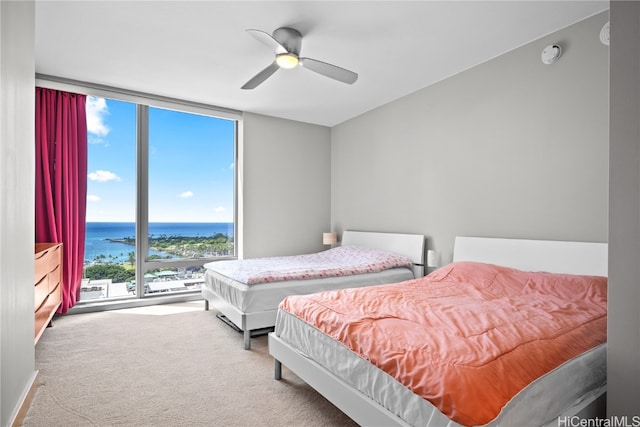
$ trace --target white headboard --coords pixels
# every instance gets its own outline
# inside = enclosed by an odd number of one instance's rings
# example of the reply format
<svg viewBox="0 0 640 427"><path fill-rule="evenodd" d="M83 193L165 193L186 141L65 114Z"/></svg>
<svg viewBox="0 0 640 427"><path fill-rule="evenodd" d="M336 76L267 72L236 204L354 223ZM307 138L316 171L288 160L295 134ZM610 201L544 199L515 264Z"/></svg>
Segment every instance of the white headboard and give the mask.
<svg viewBox="0 0 640 427"><path fill-rule="evenodd" d="M475 261L506 266L526 271L544 271L554 273L606 276L608 275L608 245L604 243L513 239L497 238L465 237L457 236L455 241L453 261Z"/></svg>
<svg viewBox="0 0 640 427"><path fill-rule="evenodd" d="M424 251L425 239L424 235L395 233L373 232L355 231L347 230L343 232L341 244L345 246L351 245L383 250L391 252L408 257L414 262L414 275L417 277L424 276Z"/></svg>

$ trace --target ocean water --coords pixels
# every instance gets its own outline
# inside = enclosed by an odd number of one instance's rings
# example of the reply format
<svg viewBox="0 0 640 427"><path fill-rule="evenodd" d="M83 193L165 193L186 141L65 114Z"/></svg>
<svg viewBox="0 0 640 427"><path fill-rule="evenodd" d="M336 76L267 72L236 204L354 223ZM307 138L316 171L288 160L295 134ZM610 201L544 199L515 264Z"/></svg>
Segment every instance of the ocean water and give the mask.
<svg viewBox="0 0 640 427"><path fill-rule="evenodd" d="M135 247L124 243L113 242L107 239L119 239L135 236L135 223L117 222L87 222L86 226L85 247L85 263L91 263L98 255L103 255L110 261L116 263L128 261L129 253L135 251ZM149 233L150 237L171 236L183 236L187 237L212 236L218 233L233 237L234 233L233 223L149 223ZM153 255L167 256L168 254L156 251L149 251Z"/></svg>

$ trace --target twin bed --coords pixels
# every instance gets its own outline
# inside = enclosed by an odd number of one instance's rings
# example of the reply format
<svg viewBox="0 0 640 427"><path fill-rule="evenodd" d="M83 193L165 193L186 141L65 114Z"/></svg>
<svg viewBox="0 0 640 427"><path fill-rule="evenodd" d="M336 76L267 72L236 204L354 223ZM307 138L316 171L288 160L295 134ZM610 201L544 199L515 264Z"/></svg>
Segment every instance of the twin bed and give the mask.
<svg viewBox="0 0 640 427"><path fill-rule="evenodd" d="M361 425L407 426L518 425L566 425L571 416L590 417L603 416L606 385L606 357L607 245L599 243L561 242L457 237L455 244L453 262L424 277L387 285L336 290L285 298L278 310L275 331L269 334L269 351L276 361L276 380L282 377L282 363Z"/></svg>
<svg viewBox="0 0 640 427"><path fill-rule="evenodd" d="M212 305L221 313L220 317L244 333L244 349L251 349L251 335L274 327L279 303L288 295L308 294L326 290L357 287L398 282L424 275L424 235L357 231L343 231L341 246L315 254L283 257L275 257L213 262L206 265L205 282L201 292L205 300L205 311Z"/></svg>

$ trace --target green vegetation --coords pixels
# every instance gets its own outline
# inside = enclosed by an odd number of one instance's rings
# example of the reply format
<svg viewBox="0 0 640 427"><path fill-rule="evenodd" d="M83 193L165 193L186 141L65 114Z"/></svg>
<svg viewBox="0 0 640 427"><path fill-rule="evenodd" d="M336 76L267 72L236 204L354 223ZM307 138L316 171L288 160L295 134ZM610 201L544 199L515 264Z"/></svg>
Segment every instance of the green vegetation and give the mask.
<svg viewBox="0 0 640 427"><path fill-rule="evenodd" d="M112 279L114 283L125 282L135 280L135 271L130 268L127 268L123 266L114 264L97 264L95 265L89 266L84 269L84 277L92 280L107 279Z"/></svg>
<svg viewBox="0 0 640 427"><path fill-rule="evenodd" d="M165 235L156 236L149 236L149 249L165 253L182 258L196 258L224 256L233 254L234 242L227 235L220 233L216 233L215 235L207 237L188 237L176 235L169 236ZM113 241L133 245L135 244L135 237L127 237L122 239L110 239ZM131 252L128 262L133 263L135 260ZM156 255L151 255L149 259L160 257Z"/></svg>
<svg viewBox="0 0 640 427"><path fill-rule="evenodd" d="M94 261L100 263L114 263L118 258L118 257L111 254L107 256L103 254L98 254L100 255L95 256ZM123 253L119 254L122 258L123 254Z"/></svg>

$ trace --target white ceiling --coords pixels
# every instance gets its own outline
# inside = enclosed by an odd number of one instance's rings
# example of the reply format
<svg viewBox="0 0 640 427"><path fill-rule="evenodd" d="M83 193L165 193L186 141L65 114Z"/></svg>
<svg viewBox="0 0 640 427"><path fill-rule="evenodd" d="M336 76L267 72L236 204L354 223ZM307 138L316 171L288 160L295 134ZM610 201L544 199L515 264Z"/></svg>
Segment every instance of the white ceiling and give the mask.
<svg viewBox="0 0 640 427"><path fill-rule="evenodd" d="M36 1L36 72L45 74L317 124L332 126L481 63L608 8L609 1L255 1L44 1ZM280 70L255 90L240 90L244 83L273 61L273 52L244 30L259 29L269 33L281 26L291 26L303 34L302 55L338 65L359 73L358 82L349 85L326 78L306 69Z"/></svg>

